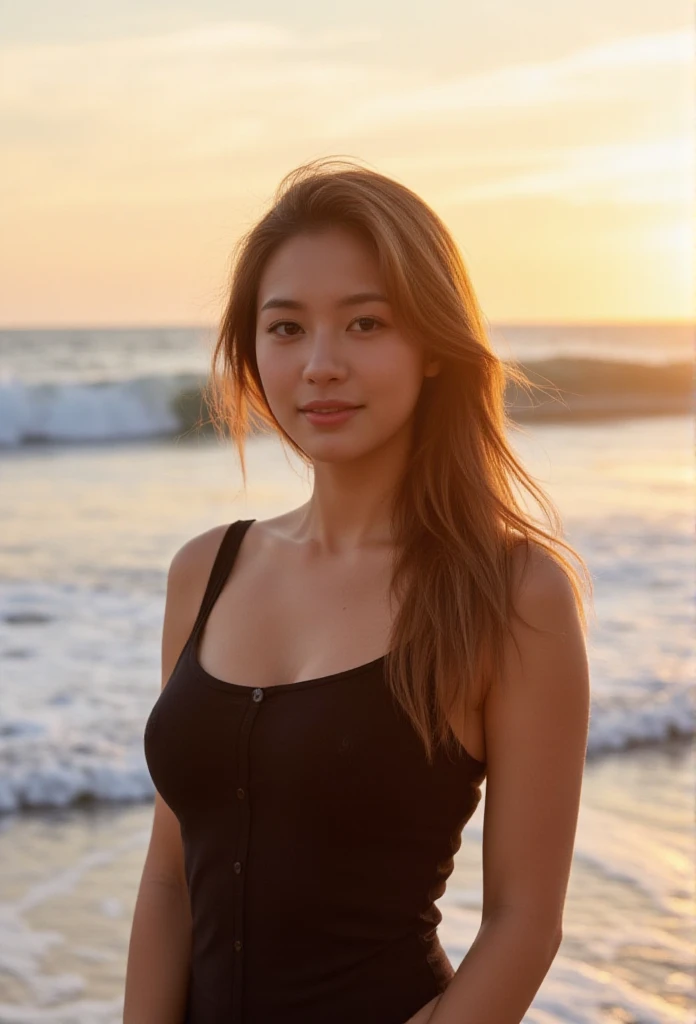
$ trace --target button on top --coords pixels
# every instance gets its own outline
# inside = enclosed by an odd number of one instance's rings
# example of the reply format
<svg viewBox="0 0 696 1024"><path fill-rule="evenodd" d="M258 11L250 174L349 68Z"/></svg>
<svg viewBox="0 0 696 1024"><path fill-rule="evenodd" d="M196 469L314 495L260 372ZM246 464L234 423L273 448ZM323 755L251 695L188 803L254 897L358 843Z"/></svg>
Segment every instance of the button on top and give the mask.
<svg viewBox="0 0 696 1024"><path fill-rule="evenodd" d="M237 796L240 800L244 799L245 795L245 790L241 787L236 790L236 794Z"/></svg>
<svg viewBox="0 0 696 1024"><path fill-rule="evenodd" d="M255 702L260 702L263 698L263 690L260 688L255 688L252 693L252 697Z"/></svg>
<svg viewBox="0 0 696 1024"><path fill-rule="evenodd" d="M235 940L234 943L234 947L235 951L237 951L241 950L242 946L242 942L239 940Z"/></svg>
<svg viewBox="0 0 696 1024"><path fill-rule="evenodd" d="M240 862L238 861L234 863L233 868L235 872L235 873L239 874L241 871L242 866Z"/></svg>

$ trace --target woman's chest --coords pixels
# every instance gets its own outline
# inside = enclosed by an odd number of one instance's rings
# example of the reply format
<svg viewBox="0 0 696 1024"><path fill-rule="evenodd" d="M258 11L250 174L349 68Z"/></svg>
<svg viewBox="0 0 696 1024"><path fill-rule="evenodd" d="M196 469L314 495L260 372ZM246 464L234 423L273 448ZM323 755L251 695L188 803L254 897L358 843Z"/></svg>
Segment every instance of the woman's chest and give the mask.
<svg viewBox="0 0 696 1024"><path fill-rule="evenodd" d="M474 765L465 756L453 761L438 755L428 764L420 739L387 690L380 669L283 693L250 687L225 693L194 678L182 667L163 690L149 720L144 742L150 775L163 798L182 821L228 811L236 805L239 791L263 812L281 820L290 815L297 828L315 830L346 841L355 827L369 827L374 835L382 829L403 834L418 827L427 830L458 819L467 808Z"/></svg>
<svg viewBox="0 0 696 1024"><path fill-rule="evenodd" d="M389 592L389 565L383 556L337 569L314 569L286 566L281 569L267 561L246 567L242 564L233 584L222 589L198 637L197 654L199 662L209 674L224 680L260 687L287 684L327 676L370 662L386 653L391 645L390 633L396 610Z"/></svg>

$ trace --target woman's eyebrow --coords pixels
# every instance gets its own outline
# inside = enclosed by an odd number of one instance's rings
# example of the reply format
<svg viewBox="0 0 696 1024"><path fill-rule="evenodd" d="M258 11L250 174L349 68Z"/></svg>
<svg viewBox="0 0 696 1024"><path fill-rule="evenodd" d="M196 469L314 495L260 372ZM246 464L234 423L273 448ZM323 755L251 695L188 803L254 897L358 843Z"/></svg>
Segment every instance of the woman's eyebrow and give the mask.
<svg viewBox="0 0 696 1024"><path fill-rule="evenodd" d="M388 304L389 300L383 295L377 292L362 292L347 296L337 301L336 306L341 307L355 305L370 301L376 301ZM272 308L305 309L305 304L292 299L277 297L279 298L272 297L265 302L259 312Z"/></svg>

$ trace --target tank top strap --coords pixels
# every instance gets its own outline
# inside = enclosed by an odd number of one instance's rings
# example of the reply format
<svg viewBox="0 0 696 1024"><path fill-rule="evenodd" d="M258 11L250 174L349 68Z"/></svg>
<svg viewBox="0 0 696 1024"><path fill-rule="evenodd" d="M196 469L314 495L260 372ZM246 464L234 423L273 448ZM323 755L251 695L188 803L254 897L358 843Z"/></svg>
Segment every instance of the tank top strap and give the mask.
<svg viewBox="0 0 696 1024"><path fill-rule="evenodd" d="M191 633L191 639L195 638L205 623L233 567L241 542L246 531L255 520L237 520L229 525L224 534L213 563L199 611Z"/></svg>

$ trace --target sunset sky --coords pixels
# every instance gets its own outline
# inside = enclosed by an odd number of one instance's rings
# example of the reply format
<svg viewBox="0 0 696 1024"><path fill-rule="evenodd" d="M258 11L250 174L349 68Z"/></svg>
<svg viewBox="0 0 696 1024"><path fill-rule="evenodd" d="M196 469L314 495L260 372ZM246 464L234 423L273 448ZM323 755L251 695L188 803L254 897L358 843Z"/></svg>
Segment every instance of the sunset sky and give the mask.
<svg viewBox="0 0 696 1024"><path fill-rule="evenodd" d="M455 233L486 315L493 322L576 322L693 318L694 66L693 6L683 0L588 0L578 5L550 0L429 1L359 0L336 7L315 0L234 2L129 0L96 4L80 0L25 0L4 7L0 51L0 156L4 181L0 202L4 244L0 249L0 327L213 323L219 315L233 243L265 209L280 178L295 165L321 155L352 156L414 188L443 218Z"/></svg>

